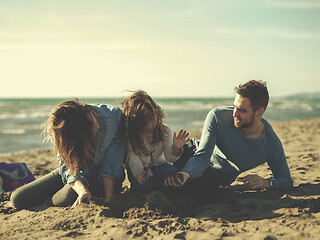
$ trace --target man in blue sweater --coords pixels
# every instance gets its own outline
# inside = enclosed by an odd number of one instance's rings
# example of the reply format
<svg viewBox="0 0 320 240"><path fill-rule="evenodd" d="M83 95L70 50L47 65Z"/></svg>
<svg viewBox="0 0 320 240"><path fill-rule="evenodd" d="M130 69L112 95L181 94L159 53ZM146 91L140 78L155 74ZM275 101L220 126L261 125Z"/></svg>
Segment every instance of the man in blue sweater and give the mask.
<svg viewBox="0 0 320 240"><path fill-rule="evenodd" d="M265 81L260 81L252 80L235 88L237 94L235 98L233 107L221 107L213 109L209 112L205 121L202 134L199 145L193 157L191 157L181 171L183 177L182 181L169 177L165 178L165 185L175 187L182 187L188 180L196 179L203 183L218 186L226 186L231 184L236 179L239 174L267 162L273 174L273 178L267 179L255 174L245 176L244 181L252 189L265 189L282 190L284 191L293 189L293 183L281 142L273 130L271 126L262 116L268 106L269 96Z"/></svg>

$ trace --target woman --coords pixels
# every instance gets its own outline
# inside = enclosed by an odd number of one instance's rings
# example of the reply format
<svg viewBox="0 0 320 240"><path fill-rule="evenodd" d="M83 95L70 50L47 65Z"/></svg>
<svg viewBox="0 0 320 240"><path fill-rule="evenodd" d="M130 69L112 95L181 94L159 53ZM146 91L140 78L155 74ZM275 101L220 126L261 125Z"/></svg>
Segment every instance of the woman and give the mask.
<svg viewBox="0 0 320 240"><path fill-rule="evenodd" d="M91 199L91 193L104 196L107 201L111 201L114 191L120 191L124 177L123 163L125 156L125 147L124 143L118 134L118 127L122 113L119 108L107 105L95 105L81 104L76 100L63 102L53 110L47 123L46 133L48 138L52 140L57 157L59 161L60 167L51 173L17 189L11 194L11 202L16 209L29 208L35 206L42 202L52 195L52 203L56 206L67 206L73 204L72 208L82 203Z"/></svg>
<svg viewBox="0 0 320 240"><path fill-rule="evenodd" d="M147 93L143 91L136 91L122 103L123 110L122 129L127 140L128 148L128 160L127 165L129 182L131 182L131 187L134 191L147 192L160 188L164 186L163 182L166 175L172 172L176 172L176 168L171 163L177 161L181 154L183 145L188 141L188 132L181 130L176 136L176 133L173 134L169 127L162 123L164 115L161 109Z"/></svg>

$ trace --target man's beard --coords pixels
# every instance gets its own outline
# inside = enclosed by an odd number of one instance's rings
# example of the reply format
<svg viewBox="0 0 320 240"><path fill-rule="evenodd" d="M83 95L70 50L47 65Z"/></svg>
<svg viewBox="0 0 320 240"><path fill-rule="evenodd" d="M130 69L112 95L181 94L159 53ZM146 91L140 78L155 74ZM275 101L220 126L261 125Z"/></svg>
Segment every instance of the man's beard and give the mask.
<svg viewBox="0 0 320 240"><path fill-rule="evenodd" d="M238 127L236 125L236 128L242 129L251 127L254 123L254 112L249 120L249 122L241 123L242 120L240 118L240 123Z"/></svg>

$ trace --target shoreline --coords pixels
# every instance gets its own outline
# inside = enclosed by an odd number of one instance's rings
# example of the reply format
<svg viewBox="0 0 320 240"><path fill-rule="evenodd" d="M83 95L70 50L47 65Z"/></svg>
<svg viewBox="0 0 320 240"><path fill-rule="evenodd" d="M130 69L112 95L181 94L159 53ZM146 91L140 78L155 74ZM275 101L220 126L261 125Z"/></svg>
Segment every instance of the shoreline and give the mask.
<svg viewBox="0 0 320 240"><path fill-rule="evenodd" d="M320 120L320 117L311 117L309 118L303 118L288 120L270 120L266 119L271 125L274 129L277 134L278 134L277 130L276 130L278 127L278 125L282 125L285 123L289 123L289 124L296 121L298 122L301 121L316 121ZM17 154L22 152L35 151L48 150L53 149L53 146L43 146L45 147L40 147L27 149L23 149L11 152L6 152L0 153L0 156L13 154ZM193 130L184 129L186 130L190 133L189 137L192 138L200 139L202 130L202 128L198 128L196 129L191 129Z"/></svg>
<svg viewBox="0 0 320 240"><path fill-rule="evenodd" d="M270 120L266 119L271 125L274 129L278 136L278 131L276 130L280 127L277 126L281 125L280 126L286 123L290 124L291 123L303 121L316 121L320 120L320 117L313 117L309 118L305 118L288 120ZM26 149L23 149L11 152L6 152L0 153L0 156L4 156L12 154L17 154L30 151L34 151L49 150L53 149L53 146L46 146L42 147ZM202 130L202 128L198 128L196 129L189 130L185 129L190 133L189 137L191 138L200 139ZM281 141L281 137L279 137L280 139Z"/></svg>
<svg viewBox="0 0 320 240"><path fill-rule="evenodd" d="M84 239L178 239L278 239L317 239L320 234L320 163L320 118L312 118L303 120L276 121L269 121L283 144L288 163L294 182L294 189L289 192L266 190L252 191L238 179L229 187L221 188L211 196L210 201L198 202L188 196L165 196L154 193L147 195L141 195L133 194L128 191L128 182L124 183L125 188L123 193L110 203L104 203L103 199L93 198L91 202L82 204L74 209L54 207L47 203L33 209L14 212L9 203L8 199L9 193L1 193L0 208L0 238L11 239L64 239L69 237ZM10 154L0 155L0 161L11 162L25 162L37 178L46 174L53 170L58 166L51 149L44 150L28 150ZM271 177L271 172L266 163L256 168L241 174L240 178L247 174L258 174L263 177ZM199 200L209 200L204 197Z"/></svg>

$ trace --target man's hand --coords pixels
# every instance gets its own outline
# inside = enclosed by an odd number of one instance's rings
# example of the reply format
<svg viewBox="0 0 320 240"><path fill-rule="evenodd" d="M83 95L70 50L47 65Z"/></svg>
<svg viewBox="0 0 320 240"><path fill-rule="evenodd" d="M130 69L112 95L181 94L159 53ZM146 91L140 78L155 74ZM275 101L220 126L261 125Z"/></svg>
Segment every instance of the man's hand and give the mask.
<svg viewBox="0 0 320 240"><path fill-rule="evenodd" d="M180 152L185 143L187 143L189 140L188 135L189 137L189 133L186 131L181 129L179 133L178 132L178 136L175 131L173 137L173 145L174 151L178 153L179 152Z"/></svg>
<svg viewBox="0 0 320 240"><path fill-rule="evenodd" d="M244 178L243 182L248 184L248 186L252 189L267 189L271 187L269 180L270 179L265 179L256 174L252 174L254 175L246 175Z"/></svg>
<svg viewBox="0 0 320 240"><path fill-rule="evenodd" d="M190 175L186 172L177 172L173 171L173 172L168 173L164 180L164 182L165 186L170 187L178 188L183 186L185 183L190 177Z"/></svg>
<svg viewBox="0 0 320 240"><path fill-rule="evenodd" d="M80 193L78 193L78 197L71 207L71 209L74 208L80 204L85 201L89 201L91 198L91 193L89 191L85 190L84 191L80 191Z"/></svg>

